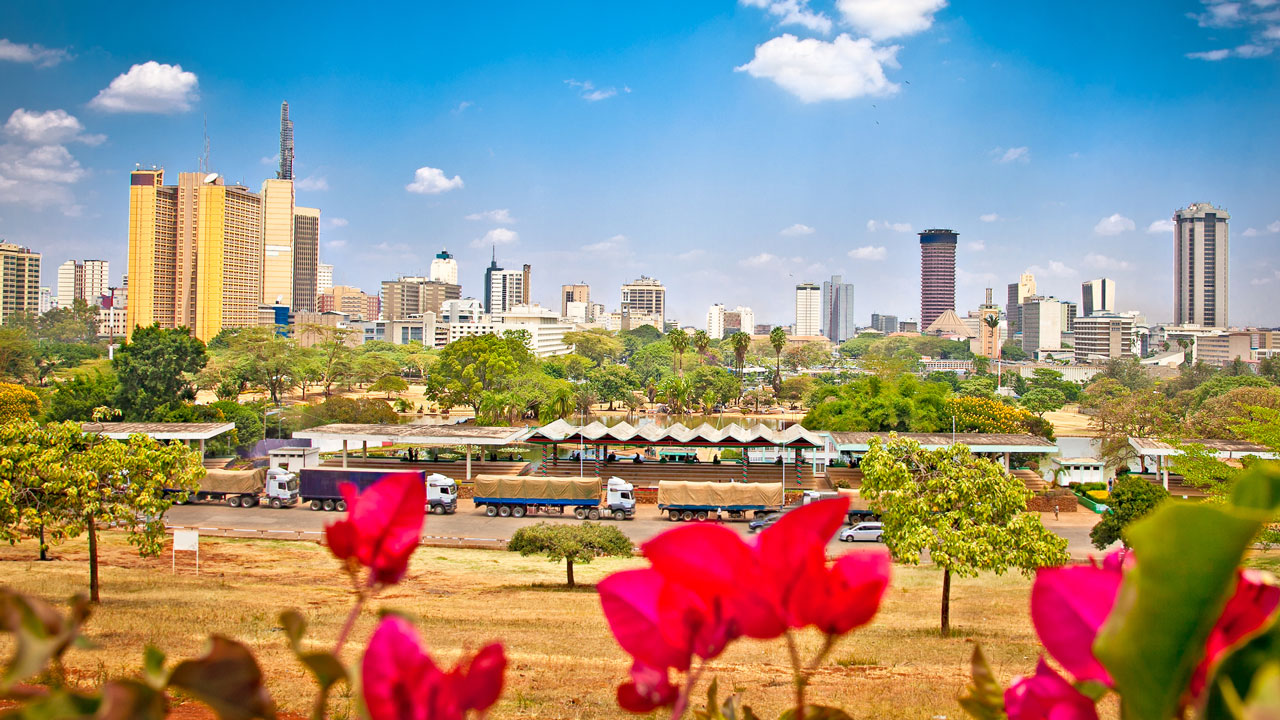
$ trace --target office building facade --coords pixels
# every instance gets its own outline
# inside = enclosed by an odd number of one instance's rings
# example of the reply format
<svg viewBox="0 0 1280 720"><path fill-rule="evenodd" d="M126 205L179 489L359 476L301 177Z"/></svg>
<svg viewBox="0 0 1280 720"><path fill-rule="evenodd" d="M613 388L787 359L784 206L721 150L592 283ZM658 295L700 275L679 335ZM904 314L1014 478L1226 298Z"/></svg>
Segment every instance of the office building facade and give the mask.
<svg viewBox="0 0 1280 720"><path fill-rule="evenodd" d="M1063 323L1066 316L1061 302L1055 299L1038 296L1032 296L1025 299L1021 306L1022 348L1026 354L1033 356L1043 350L1060 350L1062 343Z"/></svg>
<svg viewBox="0 0 1280 720"><path fill-rule="evenodd" d="M1099 313L1115 313L1115 283L1112 279L1101 278L1084 282L1082 286L1082 300L1079 310L1079 316L1084 317Z"/></svg>
<svg viewBox="0 0 1280 720"><path fill-rule="evenodd" d="M621 301L620 310L622 315L627 317L640 316L649 319L656 319L660 330L665 323L666 317L665 311L666 288L657 279L642 275L636 280L621 286Z"/></svg>
<svg viewBox="0 0 1280 720"><path fill-rule="evenodd" d="M432 260L429 271L429 277L432 281L454 285L458 285L458 265L455 257L444 248Z"/></svg>
<svg viewBox="0 0 1280 720"><path fill-rule="evenodd" d="M101 260L86 260L82 262L68 260L59 266L57 273L56 299L59 307L70 308L78 298L90 305L100 305L103 297L110 294L109 277L109 261Z"/></svg>
<svg viewBox="0 0 1280 720"><path fill-rule="evenodd" d="M590 309L590 288L588 284L582 283L578 284L570 284L562 285L561 290L561 317L570 317L568 308L570 303L582 303L586 306L584 314L587 318L591 318Z"/></svg>
<svg viewBox="0 0 1280 720"><path fill-rule="evenodd" d="M708 336L713 339L722 339L725 335L725 305L717 303L710 306L707 314L706 329Z"/></svg>
<svg viewBox="0 0 1280 720"><path fill-rule="evenodd" d="M856 330L854 319L854 284L844 283L842 276L832 276L830 280L823 283L821 301L821 334L834 342L842 342L855 336Z"/></svg>
<svg viewBox="0 0 1280 720"><path fill-rule="evenodd" d="M316 309L321 313L332 312L345 313L351 321L374 321L379 319L381 312L381 305L380 298L375 295L369 295L358 288L340 285L332 288L330 292L319 296Z"/></svg>
<svg viewBox="0 0 1280 720"><path fill-rule="evenodd" d="M41 255L29 248L6 242L0 241L0 313L0 325L5 324L14 313L38 314L40 305L40 271Z"/></svg>
<svg viewBox="0 0 1280 720"><path fill-rule="evenodd" d="M737 306L733 309L724 311L723 322L723 337L731 336L738 332L743 332L747 334L752 334L755 326L755 317L754 312L750 307L742 306Z"/></svg>
<svg viewBox="0 0 1280 720"><path fill-rule="evenodd" d="M318 263L316 275L316 288L317 296L331 292L334 286L334 265L325 263Z"/></svg>
<svg viewBox="0 0 1280 720"><path fill-rule="evenodd" d="M1178 210L1174 215L1174 325L1192 324L1208 327L1228 327L1228 262L1229 240L1228 222L1230 217L1227 211L1207 203L1194 203L1187 208Z"/></svg>
<svg viewBox="0 0 1280 720"><path fill-rule="evenodd" d="M292 309L302 311L314 311L318 294L318 270L320 210L312 208L294 207L294 226L293 271L292 269L293 287Z"/></svg>
<svg viewBox="0 0 1280 720"><path fill-rule="evenodd" d="M1115 358L1131 359L1136 357L1134 345L1134 318L1129 316L1100 312L1076 318L1074 326L1074 360L1078 363L1092 363L1103 362Z"/></svg>
<svg viewBox="0 0 1280 720"><path fill-rule="evenodd" d="M261 194L263 245L261 304L292 306L294 254L295 192L293 180L269 179L263 182Z"/></svg>
<svg viewBox="0 0 1280 720"><path fill-rule="evenodd" d="M457 285L434 281L421 277L401 277L394 281L383 281L381 286L382 296L382 314L385 320L401 320L428 312L439 315L445 301L461 299L461 288Z"/></svg>
<svg viewBox="0 0 1280 720"><path fill-rule="evenodd" d="M795 286L795 323L793 333L798 336L820 336L822 327L821 308L821 290L818 285L811 283L802 283Z"/></svg>
<svg viewBox="0 0 1280 720"><path fill-rule="evenodd" d="M871 329L887 334L899 331L899 322L897 316L874 313L871 316Z"/></svg>
<svg viewBox="0 0 1280 720"><path fill-rule="evenodd" d="M958 234L950 229L929 229L919 233L921 252L921 315L919 321L920 326L928 328L945 310L955 310L955 275Z"/></svg>
<svg viewBox="0 0 1280 720"><path fill-rule="evenodd" d="M1009 284L1007 297L1006 314L1010 337L1022 332L1021 321L1021 304L1029 297L1036 295L1036 283L1033 273L1021 273L1018 282Z"/></svg>

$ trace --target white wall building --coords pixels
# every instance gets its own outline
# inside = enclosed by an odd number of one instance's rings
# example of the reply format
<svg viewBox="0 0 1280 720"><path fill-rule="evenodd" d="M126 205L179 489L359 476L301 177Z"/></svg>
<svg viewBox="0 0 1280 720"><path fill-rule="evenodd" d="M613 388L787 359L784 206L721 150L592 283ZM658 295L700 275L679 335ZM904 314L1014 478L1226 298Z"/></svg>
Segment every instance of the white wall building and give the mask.
<svg viewBox="0 0 1280 720"><path fill-rule="evenodd" d="M456 259L446 249L442 249L431 262L429 273L430 280L437 282L442 282L454 285L458 285L458 265Z"/></svg>
<svg viewBox="0 0 1280 720"><path fill-rule="evenodd" d="M818 285L811 283L796 284L796 318L793 335L802 336L817 336L821 334L821 290Z"/></svg>
<svg viewBox="0 0 1280 720"><path fill-rule="evenodd" d="M1074 325L1074 358L1076 363L1102 362L1114 358L1123 358L1130 359L1135 357L1134 338L1134 322L1132 317L1110 313L1097 313L1090 315L1076 318Z"/></svg>
<svg viewBox="0 0 1280 720"><path fill-rule="evenodd" d="M1098 313L1115 313L1115 300L1116 284L1112 279L1102 278L1084 282L1082 286L1082 302L1079 309L1079 315L1083 317Z"/></svg>
<svg viewBox="0 0 1280 720"><path fill-rule="evenodd" d="M1022 349L1029 355L1033 355L1043 350L1061 350L1063 325L1065 314L1061 302L1055 299L1034 296L1021 303Z"/></svg>
<svg viewBox="0 0 1280 720"><path fill-rule="evenodd" d="M331 264L319 263L317 266L317 277L316 290L317 296L325 294L331 293L333 289L333 272L334 266Z"/></svg>
<svg viewBox="0 0 1280 720"><path fill-rule="evenodd" d="M725 327L725 305L717 303L710 306L707 314L706 327L707 334L713 339L720 339L724 337Z"/></svg>

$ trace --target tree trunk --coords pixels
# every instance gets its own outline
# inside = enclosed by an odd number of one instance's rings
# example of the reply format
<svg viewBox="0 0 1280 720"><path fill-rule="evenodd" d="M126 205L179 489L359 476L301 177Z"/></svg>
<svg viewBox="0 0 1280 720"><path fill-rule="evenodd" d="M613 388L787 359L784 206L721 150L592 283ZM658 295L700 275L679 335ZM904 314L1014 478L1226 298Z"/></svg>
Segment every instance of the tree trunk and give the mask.
<svg viewBox="0 0 1280 720"><path fill-rule="evenodd" d="M89 515L87 518L87 524L90 570L90 601L97 604L100 600L99 587L98 560L96 530L95 522L93 516Z"/></svg>
<svg viewBox="0 0 1280 720"><path fill-rule="evenodd" d="M39 526L39 542L40 546L39 551L39 560L44 561L48 561L45 537L45 529L43 523Z"/></svg>
<svg viewBox="0 0 1280 720"><path fill-rule="evenodd" d="M575 588L574 571L574 562L572 558L567 558L567 584L569 588Z"/></svg>
<svg viewBox="0 0 1280 720"><path fill-rule="evenodd" d="M950 637L950 593L951 577L949 568L944 567L943 588L942 592L941 615L941 633L942 637Z"/></svg>

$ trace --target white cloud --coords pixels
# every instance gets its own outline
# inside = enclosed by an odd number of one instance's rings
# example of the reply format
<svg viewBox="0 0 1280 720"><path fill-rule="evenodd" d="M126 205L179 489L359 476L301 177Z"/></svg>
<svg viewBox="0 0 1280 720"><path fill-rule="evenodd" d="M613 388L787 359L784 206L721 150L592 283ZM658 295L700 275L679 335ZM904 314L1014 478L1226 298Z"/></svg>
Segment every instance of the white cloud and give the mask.
<svg viewBox="0 0 1280 720"><path fill-rule="evenodd" d="M519 239L518 233L506 228L494 228L486 233L483 237L475 239L471 243L472 247L502 246L516 244Z"/></svg>
<svg viewBox="0 0 1280 720"><path fill-rule="evenodd" d="M1280 219L1267 225L1268 232L1273 233L1280 233Z"/></svg>
<svg viewBox="0 0 1280 720"><path fill-rule="evenodd" d="M51 206L58 207L64 214L72 216L79 215L83 207L77 204L69 186L85 177L87 173L65 147L58 145L46 145L31 147L11 143L0 145L0 203L23 205L38 209Z"/></svg>
<svg viewBox="0 0 1280 720"><path fill-rule="evenodd" d="M806 103L828 100L840 100L866 96L884 96L896 93L900 86L887 80L884 67L897 68L896 54L898 46L878 47L867 38L852 39L848 34L841 34L830 42L809 38L802 40L791 34L784 34L755 47L754 59L734 69L739 72L746 72L753 77L771 80Z"/></svg>
<svg viewBox="0 0 1280 720"><path fill-rule="evenodd" d="M583 251L600 253L617 251L623 248L627 240L626 235L618 234L605 240L593 243L583 246Z"/></svg>
<svg viewBox="0 0 1280 720"><path fill-rule="evenodd" d="M1271 278L1267 277L1262 277L1260 278L1255 278L1250 281L1250 285L1258 286L1268 284L1271 282Z"/></svg>
<svg viewBox="0 0 1280 720"><path fill-rule="evenodd" d="M1247 237L1255 237L1261 234L1256 228L1250 227L1242 231L1242 236Z"/></svg>
<svg viewBox="0 0 1280 720"><path fill-rule="evenodd" d="M873 232L880 230L890 230L895 232L908 233L912 231L912 226L908 223L903 222L899 223L895 223L883 220L879 221L875 220L868 220L866 226L868 231Z"/></svg>
<svg viewBox="0 0 1280 720"><path fill-rule="evenodd" d="M509 210L505 209L497 209L469 214L465 216L465 219L475 221L484 221L506 225L515 224L516 220L512 217Z"/></svg>
<svg viewBox="0 0 1280 720"><path fill-rule="evenodd" d="M1097 253L1091 252L1085 255L1083 261L1085 265L1091 268L1103 270L1128 270L1132 266L1129 262Z"/></svg>
<svg viewBox="0 0 1280 720"><path fill-rule="evenodd" d="M1002 148L996 147L991 153L995 158L996 163L1007 164L1016 162L1027 164L1030 160L1029 148L1024 145L1019 147Z"/></svg>
<svg viewBox="0 0 1280 720"><path fill-rule="evenodd" d="M78 119L61 109L39 112L29 111L19 107L10 116L4 128L5 132L26 142L39 145L58 144L74 141L96 146L107 138L103 135L87 135L83 133L84 127Z"/></svg>
<svg viewBox="0 0 1280 720"><path fill-rule="evenodd" d="M347 219L339 217L335 217L331 218L326 218L324 222L328 227L337 228L349 226L349 222Z"/></svg>
<svg viewBox="0 0 1280 720"><path fill-rule="evenodd" d="M1246 58L1252 58L1263 57L1269 55L1273 52L1273 48L1262 45L1254 44L1244 44L1235 48L1234 53L1237 57Z"/></svg>
<svg viewBox="0 0 1280 720"><path fill-rule="evenodd" d="M1200 27L1213 28L1224 27L1238 23L1242 18L1240 2L1211 2L1206 4L1206 12L1199 15L1191 14L1191 17L1197 20Z"/></svg>
<svg viewBox="0 0 1280 720"><path fill-rule="evenodd" d="M69 54L66 50L45 48L38 44L22 44L14 43L6 39L0 39L0 60L32 64L38 67L51 67L69 58Z"/></svg>
<svg viewBox="0 0 1280 720"><path fill-rule="evenodd" d="M739 0L743 5L764 9L771 15L778 17L778 25L798 25L810 30L824 34L828 34L832 28L832 21L823 13L810 10L808 6L808 0Z"/></svg>
<svg viewBox="0 0 1280 720"><path fill-rule="evenodd" d="M782 259L770 253L762 253L757 255L746 258L740 261L740 264L747 267L763 267L782 262Z"/></svg>
<svg viewBox="0 0 1280 720"><path fill-rule="evenodd" d="M987 223L991 223L996 222L1002 219L997 213L988 213L980 216L979 219L982 222Z"/></svg>
<svg viewBox="0 0 1280 720"><path fill-rule="evenodd" d="M856 260L875 261L884 260L887 256L887 249L883 246L863 246L852 250L847 253L848 257Z"/></svg>
<svg viewBox="0 0 1280 720"><path fill-rule="evenodd" d="M981 240L967 242L965 246L967 250L978 252L986 250L985 242Z"/></svg>
<svg viewBox="0 0 1280 720"><path fill-rule="evenodd" d="M1039 276L1046 277L1071 277L1078 274L1076 270L1066 265L1060 261L1054 260L1049 263L1048 267L1037 265L1033 265L1027 268L1026 272Z"/></svg>
<svg viewBox="0 0 1280 720"><path fill-rule="evenodd" d="M1118 235L1124 232L1135 230L1136 226L1133 220L1117 213L1100 220L1094 227L1094 233L1101 235L1110 236Z"/></svg>
<svg viewBox="0 0 1280 720"><path fill-rule="evenodd" d="M455 114L460 114L470 107L475 103L463 100L451 111Z"/></svg>
<svg viewBox="0 0 1280 720"><path fill-rule="evenodd" d="M1262 37L1269 40L1280 40L1280 25L1273 25L1262 32Z"/></svg>
<svg viewBox="0 0 1280 720"><path fill-rule="evenodd" d="M327 191L329 188L326 176L312 176L295 181L296 188L300 190L311 191Z"/></svg>
<svg viewBox="0 0 1280 720"><path fill-rule="evenodd" d="M588 80L584 81L570 79L563 82L568 85L579 90L580 97L590 102L595 102L613 97L618 94L618 89L612 86L605 88L597 88L592 81ZM631 92L629 87L624 86L622 90L625 94Z"/></svg>
<svg viewBox="0 0 1280 720"><path fill-rule="evenodd" d="M678 261L685 262L690 262L704 257L707 254L705 250L695 248L675 256Z"/></svg>
<svg viewBox="0 0 1280 720"><path fill-rule="evenodd" d="M1174 222L1170 219L1163 219L1152 221L1145 232L1153 234L1167 234L1173 232L1175 228Z"/></svg>
<svg viewBox="0 0 1280 720"><path fill-rule="evenodd" d="M452 178L447 178L441 169L426 166L416 169L414 181L404 187L407 191L418 194L439 194L465 186L462 180L457 174Z"/></svg>
<svg viewBox="0 0 1280 720"><path fill-rule="evenodd" d="M1217 50L1186 53L1186 57L1190 59L1197 59L1209 61L1220 61L1230 56L1231 52L1229 49L1217 49Z"/></svg>
<svg viewBox="0 0 1280 720"><path fill-rule="evenodd" d="M780 231L780 235L793 237L813 234L815 230L814 228L804 224L796 223Z"/></svg>
<svg viewBox="0 0 1280 720"><path fill-rule="evenodd" d="M860 33L878 40L915 34L928 29L933 23L933 15L947 5L946 0L838 0L837 7L844 21Z"/></svg>
<svg viewBox="0 0 1280 720"><path fill-rule="evenodd" d="M190 110L192 102L198 99L198 79L194 73L183 71L180 65L172 65L149 61L142 64L134 64L128 72L118 76L89 103L90 107L109 112L163 113L184 112Z"/></svg>
<svg viewBox="0 0 1280 720"><path fill-rule="evenodd" d="M332 240L326 241L325 245L326 247L335 249L345 247L347 243L346 240L336 239L338 240Z"/></svg>

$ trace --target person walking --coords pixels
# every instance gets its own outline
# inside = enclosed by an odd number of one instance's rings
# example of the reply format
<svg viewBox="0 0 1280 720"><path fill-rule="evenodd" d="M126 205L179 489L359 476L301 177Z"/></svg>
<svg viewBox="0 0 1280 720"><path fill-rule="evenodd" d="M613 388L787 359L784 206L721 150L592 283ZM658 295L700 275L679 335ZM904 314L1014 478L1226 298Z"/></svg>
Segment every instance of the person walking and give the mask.
<svg viewBox="0 0 1280 720"><path fill-rule="evenodd" d="M1056 502L1053 508L1053 510L1056 522L1059 518L1059 506Z"/></svg>

